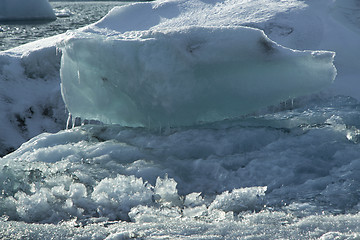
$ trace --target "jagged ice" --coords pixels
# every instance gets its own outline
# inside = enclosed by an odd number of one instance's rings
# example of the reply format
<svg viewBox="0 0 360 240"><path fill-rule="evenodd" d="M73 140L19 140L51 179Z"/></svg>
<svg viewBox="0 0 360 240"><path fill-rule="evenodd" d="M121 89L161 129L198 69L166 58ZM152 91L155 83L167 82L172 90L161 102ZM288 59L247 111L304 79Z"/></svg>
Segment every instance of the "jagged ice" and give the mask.
<svg viewBox="0 0 360 240"><path fill-rule="evenodd" d="M17 150L0 159L0 237L16 239L127 239L131 238L224 239L252 238L271 239L359 239L360 136L359 71L359 47L358 2L354 0L282 1L192 0L188 1L159 1L133 4L113 10L101 21L77 31L36 42L0 53L0 110L6 114L0 115L0 148L5 149L12 147ZM60 92L60 66L63 77L63 95L70 110L72 106L84 116L89 113L99 119L119 119L114 106L104 104L104 96L117 99L118 90L125 86L129 96L123 104L134 102L140 105L124 123L151 127L131 127L114 124L85 125L62 131L57 130L65 127L66 116ZM259 70L245 69L247 74L262 83L262 87L250 90L258 99L249 94L250 112L289 97L315 92L246 116L233 101L224 105L224 91L240 93L238 84L245 83L241 67L245 57L251 61L244 63ZM202 96L206 98L200 106L219 105L213 109L222 114L187 113L192 121L186 122L181 115L172 114L170 105L180 109L196 109L187 101ZM217 84L218 92L202 82L194 85L197 79L204 81L210 79ZM160 116L165 116L172 126L158 127ZM147 82L136 74L143 75L145 66L153 81ZM282 71L284 64L300 74L291 74ZM232 88L220 81L219 76L230 72L226 81ZM125 79L148 83L140 88ZM260 79L264 72L272 78L270 83ZM91 105L96 107L99 102L103 103L103 109L91 111ZM118 75L131 75L132 69L137 77L117 78ZM193 89L197 94L185 94L183 90ZM280 86L281 97L274 96ZM41 131L53 131L58 133L45 133L38 135ZM336 65L337 78L332 84ZM284 83L274 76L284 76ZM159 79L169 85L153 82ZM221 62L219 71L214 61ZM239 95L227 96L231 101ZM173 76L176 81L164 81ZM70 92L73 84L77 91ZM197 74L189 71L193 66ZM241 75L240 81L232 78ZM301 88L296 84L307 83ZM201 69L211 72L207 75Z"/></svg>

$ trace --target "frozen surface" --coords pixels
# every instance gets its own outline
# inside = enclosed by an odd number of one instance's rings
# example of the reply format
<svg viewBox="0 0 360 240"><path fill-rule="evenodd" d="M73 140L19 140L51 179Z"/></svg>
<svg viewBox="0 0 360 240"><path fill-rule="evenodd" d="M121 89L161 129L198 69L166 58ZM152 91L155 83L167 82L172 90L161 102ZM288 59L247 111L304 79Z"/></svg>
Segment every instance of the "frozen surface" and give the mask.
<svg viewBox="0 0 360 240"><path fill-rule="evenodd" d="M357 190L360 186L359 143L359 102L349 97L325 97L294 103L293 108L244 118L234 121L224 121L197 127L156 130L152 131L141 128L129 128L113 125L87 125L52 134L42 134L25 143L16 151L0 160L0 186L3 191L0 201L0 213L4 216L0 223L0 236L27 236L31 238L46 236L56 239L68 238L78 239L82 237L93 239L121 239L131 237L150 239L155 237L189 239L231 239L248 237L271 239L287 238L298 239L332 239L336 237L343 239L356 239L359 235L359 196Z"/></svg>
<svg viewBox="0 0 360 240"><path fill-rule="evenodd" d="M7 21L30 20L55 20L56 18L55 14L51 6L47 0L1 0L0 5L0 21Z"/></svg>
<svg viewBox="0 0 360 240"><path fill-rule="evenodd" d="M115 9L100 22L74 33L30 44L0 54L0 101L1 117L0 134L2 146L16 146L30 137L30 132L37 136L26 142L14 152L0 159L0 238L17 239L206 239L358 239L360 235L359 195L360 177L359 143L360 139L359 73L357 57L359 39L357 1L207 1L176 1L143 3ZM85 125L53 133L36 134L42 131L57 131L65 126L65 112L59 89L60 52L54 46L64 38L65 51L79 49L79 59L86 59L79 43L91 48L88 54L99 53L96 57L103 55L95 43L106 53L110 41L118 52L120 44L138 44L139 38L145 45L163 39L166 44L171 40L179 49L184 40L193 36L209 38L212 30L216 40L206 39L214 46L222 46L217 42L232 38L219 38L218 30L230 36L239 36L239 41L250 46L250 58L260 56L265 51L257 51L259 46L272 46L280 60L298 63L299 59L311 59L315 50L336 51L334 63L338 71L334 84L329 88L315 94L286 101L251 115L199 125L173 127L166 124L149 128L114 125ZM320 65L331 67L332 54L321 52L312 63L320 61ZM144 16L148 21L136 22L137 16ZM80 70L74 79L84 81ZM100 83L111 83L113 79L103 78ZM259 45L252 41L260 38L264 41ZM281 48L277 43L300 51ZM261 28L268 37L253 28ZM108 77L116 74L103 71ZM190 49L194 54L202 49ZM207 51L209 57L216 51ZM132 51L127 61L132 61ZM160 54L166 48L159 47ZM131 47L123 52L130 53ZM118 39L119 33L125 39ZM73 61L81 65L83 61Z"/></svg>

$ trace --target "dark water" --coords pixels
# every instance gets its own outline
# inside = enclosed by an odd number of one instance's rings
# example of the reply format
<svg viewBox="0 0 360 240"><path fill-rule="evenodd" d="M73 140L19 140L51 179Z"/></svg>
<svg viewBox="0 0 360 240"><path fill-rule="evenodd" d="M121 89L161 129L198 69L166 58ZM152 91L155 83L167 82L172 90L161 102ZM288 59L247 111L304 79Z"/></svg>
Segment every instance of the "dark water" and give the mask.
<svg viewBox="0 0 360 240"><path fill-rule="evenodd" d="M39 21L35 22L22 22L0 23L0 51L6 50L32 41L66 32L68 30L76 29L87 25L97 21L107 14L113 7L128 4L128 2L105 2L50 2L59 18L54 21L48 22Z"/></svg>

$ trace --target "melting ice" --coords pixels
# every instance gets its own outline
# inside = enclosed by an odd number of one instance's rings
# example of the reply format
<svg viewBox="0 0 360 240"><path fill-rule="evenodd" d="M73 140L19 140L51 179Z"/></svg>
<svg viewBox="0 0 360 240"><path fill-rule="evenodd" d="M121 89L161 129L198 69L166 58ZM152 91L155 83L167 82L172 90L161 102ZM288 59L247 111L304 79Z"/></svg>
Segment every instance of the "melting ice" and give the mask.
<svg viewBox="0 0 360 240"><path fill-rule="evenodd" d="M6 112L0 127L14 143L23 139L27 133L65 122L65 115L58 117L65 104L60 100L59 73L62 77L62 96L72 115L118 124L88 124L53 134L43 133L26 142L18 149L0 159L0 236L4 238L23 239L51 238L56 239L148 239L161 238L194 239L231 239L246 238L281 239L358 239L360 232L359 170L360 106L355 88L359 87L356 57L358 53L359 33L353 18L344 17L348 12L339 1L304 2L300 1L157 1L150 3L139 3L115 9L98 23L71 33L1 53L0 78L5 90L0 89L0 110ZM348 44L342 45L333 37L340 33ZM3 136L0 146L12 146ZM356 1L343 1L347 6L356 7ZM32 86L34 94L28 94L26 86ZM19 89L14 97L9 89ZM45 109L52 109L52 114L43 114ZM63 51L56 52L56 43ZM335 70L339 71L334 83Z"/></svg>
<svg viewBox="0 0 360 240"><path fill-rule="evenodd" d="M149 127L193 125L202 122L210 122L237 117L286 100L316 92L331 84L337 73L333 64L334 53L323 51L297 51L282 47L269 39L261 30L239 26L227 26L215 21L209 26L201 26L201 17L191 18L194 22L190 24L187 17L189 3L176 5L172 3L137 4L114 10L104 19L91 28L69 35L62 43L62 64L61 68L62 92L65 104L72 115L87 119L96 119L106 123L116 123L128 126L145 126ZM143 15L134 19L129 16L135 12ZM198 14L202 17L207 12Z"/></svg>
<svg viewBox="0 0 360 240"><path fill-rule="evenodd" d="M96 119L106 123L117 123L128 126L172 126L191 125L201 122L216 121L248 114L270 105L293 98L315 92L329 85L335 77L336 71L332 63L334 54L330 52L303 52L286 49L269 40L260 30L242 27L229 28L207 27L193 27L162 31L132 32L111 37L80 33L72 36L64 42L61 68L62 94L66 105L72 115L87 119Z"/></svg>

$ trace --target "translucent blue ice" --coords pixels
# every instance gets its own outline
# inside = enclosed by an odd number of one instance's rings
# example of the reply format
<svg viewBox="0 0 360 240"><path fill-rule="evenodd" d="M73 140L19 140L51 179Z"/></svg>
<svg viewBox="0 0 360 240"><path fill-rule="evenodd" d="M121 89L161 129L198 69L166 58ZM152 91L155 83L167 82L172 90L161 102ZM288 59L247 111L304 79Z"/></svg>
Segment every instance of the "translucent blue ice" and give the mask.
<svg viewBox="0 0 360 240"><path fill-rule="evenodd" d="M322 51L298 51L285 48L268 39L261 30L245 27L185 27L171 30L137 31L109 36L92 33L73 33L62 44L61 86L63 98L68 109L72 115L86 119L95 119L107 123L116 123L127 126L145 126L150 127L190 125L233 118L252 113L265 107L278 104L283 101L316 92L331 84L337 74L333 63L334 53Z"/></svg>

